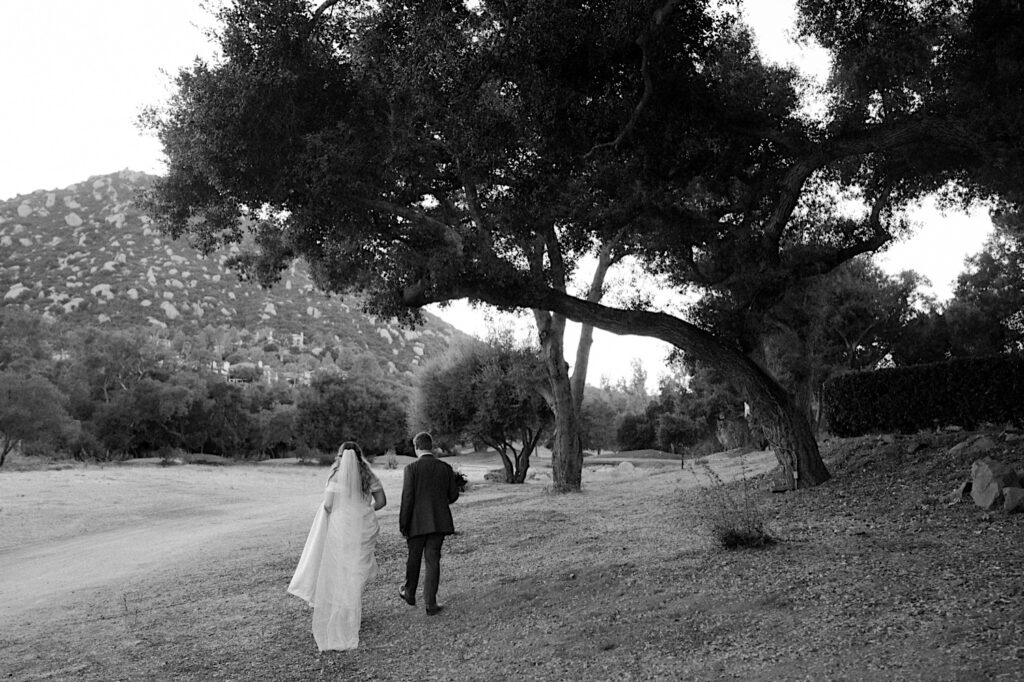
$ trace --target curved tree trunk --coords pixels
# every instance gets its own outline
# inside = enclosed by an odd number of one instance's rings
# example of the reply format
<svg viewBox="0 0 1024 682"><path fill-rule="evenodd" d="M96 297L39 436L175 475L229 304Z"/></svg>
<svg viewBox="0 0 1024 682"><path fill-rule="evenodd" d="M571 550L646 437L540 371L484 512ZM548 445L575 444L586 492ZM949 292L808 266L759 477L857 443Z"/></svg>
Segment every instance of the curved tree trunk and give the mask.
<svg viewBox="0 0 1024 682"><path fill-rule="evenodd" d="M446 291L441 301L466 297L500 306L533 309L538 320L544 315L540 311L550 311L584 324L591 324L612 333L645 336L661 339L725 373L747 397L747 401L767 424L766 434L783 468L791 477L790 488L814 487L831 477L820 456L816 441L806 418L776 381L748 357L704 330L679 318L660 312L618 309L574 297L546 286L492 287L464 281L461 286ZM579 453L553 462L556 489L578 489L582 466L582 454L574 411L566 408L567 419L572 419L572 431L556 433L556 453ZM541 341L552 377L553 400L556 406L571 407L572 394L568 387L568 371L561 352L561 334L557 333L558 343L544 343L547 336L542 332ZM423 286L418 285L403 292L408 305L420 306L433 301L425 298Z"/></svg>
<svg viewBox="0 0 1024 682"><path fill-rule="evenodd" d="M725 344L713 335L685 321L667 314L648 311L616 309L549 289L513 292L507 289L501 292L474 292L475 297L500 305L527 305L537 310L549 310L579 322L593 325L613 333L647 336L661 339L719 369L745 394L754 411L766 424L765 431L792 488L817 486L829 479L830 475L821 458L814 435L806 417L784 390L769 374L739 350ZM556 485L579 481L582 454L565 459L571 468L556 473ZM549 369L560 370L560 376L567 375L559 344L545 345L545 356L549 363ZM572 400L571 391L561 391L560 382L552 380L556 403ZM556 447L579 449L579 443L561 442L556 434Z"/></svg>
<svg viewBox="0 0 1024 682"><path fill-rule="evenodd" d="M827 481L830 475L821 459L814 433L804 412L778 384L775 380L754 363L748 360L749 366L743 367L741 363L721 365L725 374L742 386L755 415L762 424L765 434L775 453L790 488L811 487ZM740 358L745 357L737 353Z"/></svg>

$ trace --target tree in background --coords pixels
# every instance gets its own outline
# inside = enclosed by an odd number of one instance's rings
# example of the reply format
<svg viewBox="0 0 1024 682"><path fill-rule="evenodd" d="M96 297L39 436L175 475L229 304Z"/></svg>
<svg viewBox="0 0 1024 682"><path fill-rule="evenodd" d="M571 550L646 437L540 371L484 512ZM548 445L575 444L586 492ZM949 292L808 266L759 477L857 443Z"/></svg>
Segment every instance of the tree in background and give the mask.
<svg viewBox="0 0 1024 682"><path fill-rule="evenodd" d="M658 393L646 411L654 428L655 446L662 451L681 454L709 437L709 428L715 424L715 418L701 411L700 405L696 399L696 389L698 385L690 372L683 370L681 362L673 361L670 366L676 371L663 375L660 381Z"/></svg>
<svg viewBox="0 0 1024 682"><path fill-rule="evenodd" d="M622 416L618 422L616 433L616 439L622 451L631 451L656 447L656 435L655 426L651 421L649 412L642 413L629 413Z"/></svg>
<svg viewBox="0 0 1024 682"><path fill-rule="evenodd" d="M166 378L168 371L174 364L173 355L168 347L156 342L150 330L133 328L114 330L109 330L93 327L68 330L59 341L65 357L61 369L61 381L65 383L70 392L82 392L81 399L86 401L109 402L116 392L128 390L136 383L146 378Z"/></svg>
<svg viewBox="0 0 1024 682"><path fill-rule="evenodd" d="M189 450L235 458L251 457L257 454L259 439L259 421L255 416L251 397L240 385L226 382L220 377L207 376L197 392L198 399L193 400L186 418L189 432L203 435L191 440Z"/></svg>
<svg viewBox="0 0 1024 682"><path fill-rule="evenodd" d="M296 405L295 428L304 443L323 452L333 453L344 440L356 440L368 454L379 454L406 437L406 401L401 389L396 385L360 375L344 376L332 373L315 375L310 385L300 390Z"/></svg>
<svg viewBox="0 0 1024 682"><path fill-rule="evenodd" d="M959 276L952 303L974 312L973 337L978 345L971 354L978 355L1024 350L1024 231L1012 232L1007 225L998 225L981 251L968 259L965 271Z"/></svg>
<svg viewBox="0 0 1024 682"><path fill-rule="evenodd" d="M518 347L508 339L497 338L488 343L460 346L424 367L419 376L410 414L410 422L415 430L427 430L437 436L482 443L494 449L502 459L506 483L523 483L528 472L531 457L541 439L551 427L553 414L544 395L547 390L544 362L536 350Z"/></svg>
<svg viewBox="0 0 1024 682"><path fill-rule="evenodd" d="M751 353L794 397L816 432L819 425L821 387L835 372L872 368L893 353L907 326L922 308L930 303L917 292L922 278L911 271L891 277L865 258L856 258L825 274L810 278L791 288L762 315L754 316L728 296L706 296L694 306L695 315L724 338L735 338L737 344L751 349Z"/></svg>
<svg viewBox="0 0 1024 682"><path fill-rule="evenodd" d="M1002 337L1002 331L996 321L971 304L954 298L943 304L929 305L908 321L892 351L892 360L895 366L902 366L943 361L956 357L977 357L1001 352L999 341Z"/></svg>
<svg viewBox="0 0 1024 682"><path fill-rule="evenodd" d="M1020 228L1018 217L997 215L994 231L980 251L967 259L951 299L943 305L928 304L906 324L892 354L893 362L898 366L942 361L952 358L975 357L1018 351L1024 348L1024 266L1024 233Z"/></svg>
<svg viewBox="0 0 1024 682"><path fill-rule="evenodd" d="M297 431L296 424L298 413L295 405L276 404L256 412L254 417L257 423L256 432L253 441L254 452L260 456L272 458L281 456L295 449L301 440Z"/></svg>
<svg viewBox="0 0 1024 682"><path fill-rule="evenodd" d="M52 353L49 342L52 335L48 324L40 317L13 307L0 307L0 371L11 369L29 370L41 364L46 366L50 363Z"/></svg>
<svg viewBox="0 0 1024 682"><path fill-rule="evenodd" d="M616 424L620 414L605 390L587 386L585 392L580 414L581 418L580 426L584 449L595 451L599 456L603 450L614 448L617 444L616 433Z"/></svg>
<svg viewBox="0 0 1024 682"><path fill-rule="evenodd" d="M628 378L622 377L615 387L621 403L621 407L624 411L637 413L643 411L650 402L650 397L647 392L647 373L639 359L634 359L631 363L631 372Z"/></svg>
<svg viewBox="0 0 1024 682"><path fill-rule="evenodd" d="M670 358L669 368L675 370L661 378L657 395L647 401L642 410L630 410L620 416L618 434L620 447L627 449L655 448L665 452L703 455L713 452L752 444L758 440L751 431L746 418L742 397L720 372L694 361L686 362L680 355Z"/></svg>
<svg viewBox="0 0 1024 682"><path fill-rule="evenodd" d="M0 371L0 467L9 455L20 443L23 447L53 445L70 437L77 425L69 416L64 408L65 399L54 385L43 376L22 371L8 369Z"/></svg>

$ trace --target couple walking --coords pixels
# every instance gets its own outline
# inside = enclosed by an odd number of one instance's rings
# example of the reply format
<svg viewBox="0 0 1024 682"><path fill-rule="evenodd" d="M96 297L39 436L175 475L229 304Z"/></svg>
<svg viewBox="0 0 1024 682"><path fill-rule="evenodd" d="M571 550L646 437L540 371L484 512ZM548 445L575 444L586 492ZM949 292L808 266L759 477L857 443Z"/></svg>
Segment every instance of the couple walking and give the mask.
<svg viewBox="0 0 1024 682"><path fill-rule="evenodd" d="M328 478L323 502L316 514L288 592L305 600L313 607L312 630L319 650L357 648L361 617L361 599L364 586L378 573L374 551L379 528L375 512L387 504L383 487L365 459L358 445L350 441L343 444ZM457 479L451 467L434 456L432 437L423 431L412 439L418 460L405 467L399 521L400 532L407 540L408 552L405 581L398 594L408 605L415 605L422 562L426 566L423 594L427 616L436 615L444 608L437 603L441 550L445 536L455 531L449 505L459 497Z"/></svg>

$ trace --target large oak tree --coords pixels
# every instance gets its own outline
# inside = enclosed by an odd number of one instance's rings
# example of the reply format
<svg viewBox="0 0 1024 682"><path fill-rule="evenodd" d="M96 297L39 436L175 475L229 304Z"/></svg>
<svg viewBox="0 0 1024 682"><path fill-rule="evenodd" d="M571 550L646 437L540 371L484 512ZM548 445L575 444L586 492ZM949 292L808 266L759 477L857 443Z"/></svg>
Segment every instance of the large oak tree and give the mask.
<svg viewBox="0 0 1024 682"><path fill-rule="evenodd" d="M983 37L976 31L996 3L844 2L803 2L804 28L837 54L832 105L825 121L803 115L794 72L762 64L747 32L734 17L706 2L607 0L576 2L547 0L368 2L328 0L315 8L302 0L236 0L220 14L220 58L179 72L170 106L149 116L169 158L169 174L155 189L150 206L170 234L187 234L204 249L239 240L251 225L253 250L237 262L243 271L269 284L292 258L306 258L320 287L333 292L364 291L371 310L415 320L419 306L464 298L504 307L534 309L549 370L557 428L554 469L556 489L579 488L581 467L577 415L561 338L566 317L618 333L655 336L722 370L754 406L794 487L815 485L829 478L806 420L786 392L740 346L683 319L648 308L639 297L630 309L600 304L600 286L574 293L568 283L582 255L630 253L680 287L725 292L753 315L762 314L795 283L884 245L901 226L894 213L902 203L955 179L966 182L972 196L982 195L1002 176L975 172L1002 152L991 141L1007 126L995 107L970 110L966 75L997 42L999 25L986 23ZM841 189L855 191L868 207L860 218L841 215L827 198ZM964 120L982 113L990 125L979 132Z"/></svg>

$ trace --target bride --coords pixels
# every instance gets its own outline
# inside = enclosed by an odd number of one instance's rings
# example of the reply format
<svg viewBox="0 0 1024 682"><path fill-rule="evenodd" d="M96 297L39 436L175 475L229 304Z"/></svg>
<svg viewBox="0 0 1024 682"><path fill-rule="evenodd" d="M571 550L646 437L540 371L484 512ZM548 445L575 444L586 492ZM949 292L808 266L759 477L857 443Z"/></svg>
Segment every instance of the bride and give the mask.
<svg viewBox="0 0 1024 682"><path fill-rule="evenodd" d="M386 505L386 497L379 479L374 475L356 443L348 441L341 445L327 481L323 503L316 514L288 592L305 600L313 607L312 626L313 636L320 651L357 648L361 616L361 596L365 584L376 575L377 565L374 550L379 528L375 512Z"/></svg>

